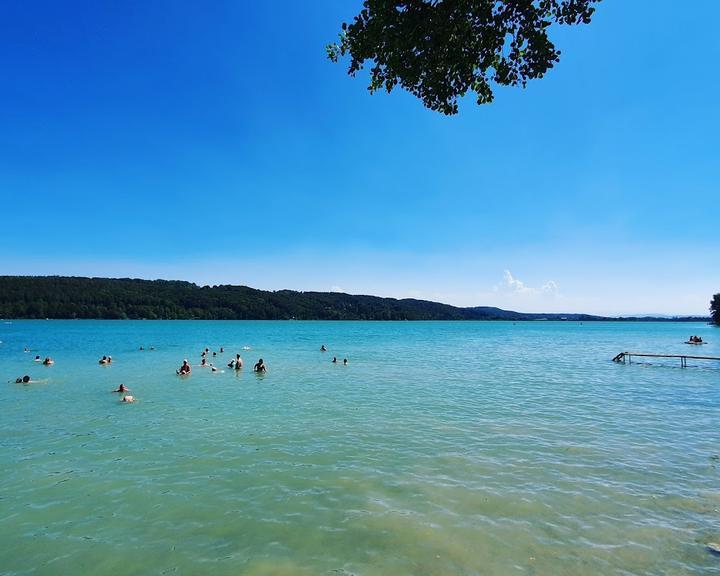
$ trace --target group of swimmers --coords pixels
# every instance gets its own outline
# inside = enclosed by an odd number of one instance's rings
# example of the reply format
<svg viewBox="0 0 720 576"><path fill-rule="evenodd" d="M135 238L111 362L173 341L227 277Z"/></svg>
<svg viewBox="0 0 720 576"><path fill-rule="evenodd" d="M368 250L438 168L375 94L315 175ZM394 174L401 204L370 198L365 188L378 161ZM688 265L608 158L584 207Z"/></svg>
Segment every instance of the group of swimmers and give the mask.
<svg viewBox="0 0 720 576"><path fill-rule="evenodd" d="M326 345L321 345L320 350L322 352L326 352L327 350L328 349L324 346ZM331 362L335 364L338 363L337 357L334 356ZM343 361L343 365L348 365L348 359L344 357Z"/></svg>
<svg viewBox="0 0 720 576"><path fill-rule="evenodd" d="M698 336L694 335L692 336L690 336L688 340L688 343L698 344L702 344L703 342L702 338Z"/></svg>
<svg viewBox="0 0 720 576"><path fill-rule="evenodd" d="M210 368L212 372L217 372L218 368L211 362L207 362L207 358L210 354L209 348L205 348L201 355L201 362L199 367L204 368ZM243 368L244 362L241 356L238 352L235 358L230 360L231 361L226 366L237 371ZM183 376L192 374L192 367L187 359L184 359L182 365L176 370L176 374ZM263 360L261 357L253 368L253 372L262 373L268 372ZM218 353L213 351L211 356L216 357ZM224 353L224 347L220 347L220 353Z"/></svg>
<svg viewBox="0 0 720 576"><path fill-rule="evenodd" d="M49 366L54 364L54 360L49 356L41 360L41 356L35 355L34 362L40 363L44 365ZM26 375L16 378L15 383L30 384L37 382L32 380L30 376L26 374ZM23 352L29 352L30 350L26 347Z"/></svg>
<svg viewBox="0 0 720 576"><path fill-rule="evenodd" d="M135 402L133 395L126 394L131 390L121 383L118 388L111 392L123 394L121 402ZM244 363L241 356L238 352L235 357L226 365L236 371L242 369ZM192 368L188 360L184 359L181 366L176 370L176 374L183 376L192 374ZM201 362L200 367L209 367L214 372L219 370L211 363L207 363L207 358L210 354L209 348L205 348L201 354ZM257 373L267 373L267 367L261 357L253 367L253 371ZM50 356L41 361L40 356L36 355L34 362L42 362L43 365L51 365L55 362ZM28 374L17 378L14 382L26 384L33 382ZM97 362L101 365L111 364L113 361L111 355L105 355ZM324 344L320 349L323 352L328 351ZM334 364L338 363L337 357L334 356L332 360ZM344 358L343 364L348 366L348 359ZM218 352L213 351L211 356L216 357ZM220 347L220 353L224 353L224 347ZM30 351L26 347L25 352ZM141 345L140 350L144 349Z"/></svg>
<svg viewBox="0 0 720 576"><path fill-rule="evenodd" d="M35 362L38 362L43 364L44 365L50 365L54 364L54 360L50 357L45 357L44 361L39 355L36 355L34 359ZM23 352L27 353L32 351L27 347L25 347L23 351Z"/></svg>

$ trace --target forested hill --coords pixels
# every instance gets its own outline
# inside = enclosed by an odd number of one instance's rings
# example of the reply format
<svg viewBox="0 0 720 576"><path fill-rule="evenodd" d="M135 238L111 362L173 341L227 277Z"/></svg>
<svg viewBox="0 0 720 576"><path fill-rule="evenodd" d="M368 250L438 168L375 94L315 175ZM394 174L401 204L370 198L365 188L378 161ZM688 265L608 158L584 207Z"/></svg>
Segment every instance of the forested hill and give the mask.
<svg viewBox="0 0 720 576"><path fill-rule="evenodd" d="M488 307L462 308L423 300L386 298L338 293L257 290L249 287L226 285L200 287L192 283L180 281L42 276L0 276L0 318L61 319L274 319L323 320L533 320L540 319L605 320L609 318L579 314L525 314Z"/></svg>

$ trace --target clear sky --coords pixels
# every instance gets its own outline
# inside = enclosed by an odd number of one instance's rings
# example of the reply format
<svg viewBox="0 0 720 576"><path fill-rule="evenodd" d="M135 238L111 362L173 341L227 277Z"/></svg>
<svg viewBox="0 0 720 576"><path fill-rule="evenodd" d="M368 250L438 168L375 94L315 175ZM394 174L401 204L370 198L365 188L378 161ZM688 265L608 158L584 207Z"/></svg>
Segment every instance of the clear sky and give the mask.
<svg viewBox="0 0 720 576"><path fill-rule="evenodd" d="M327 61L324 48L358 9L360 2L140 1L28 1L4 3L0 11L0 194L4 216L0 240L0 274L48 274L183 279L205 284L233 283L268 289L328 290L436 300L458 305L492 305L523 311L579 311L604 314L639 313L706 314L711 294L720 291L720 76L720 47L711 26L720 20L720 1L699 0L690 6L675 0L604 1L589 26L556 29L553 37L562 52L561 61L547 76L523 89L498 89L494 104L479 107L466 97L457 116L440 116L403 91L368 95L366 78L349 78L345 66Z"/></svg>

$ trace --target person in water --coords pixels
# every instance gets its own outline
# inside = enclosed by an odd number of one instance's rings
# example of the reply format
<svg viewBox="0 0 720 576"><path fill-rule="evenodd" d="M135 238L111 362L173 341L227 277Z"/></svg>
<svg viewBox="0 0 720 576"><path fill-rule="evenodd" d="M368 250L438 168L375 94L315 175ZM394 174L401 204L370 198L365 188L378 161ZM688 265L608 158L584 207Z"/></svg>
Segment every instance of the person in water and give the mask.
<svg viewBox="0 0 720 576"><path fill-rule="evenodd" d="M182 366L177 370L176 371L177 374L182 375L189 375L191 372L191 368L189 364L187 359L184 359L183 362Z"/></svg>
<svg viewBox="0 0 720 576"><path fill-rule="evenodd" d="M203 357L201 361L201 367L205 367L207 366L207 362L205 357Z"/></svg>
<svg viewBox="0 0 720 576"><path fill-rule="evenodd" d="M16 379L16 383L24 383L26 384L31 382L30 376L28 375L24 375L23 377L19 377Z"/></svg>
<svg viewBox="0 0 720 576"><path fill-rule="evenodd" d="M99 360L99 364L106 364L108 363L107 356L103 356L102 359Z"/></svg>
<svg viewBox="0 0 720 576"><path fill-rule="evenodd" d="M130 389L126 387L122 382L117 389L112 391L112 392L117 393L121 393L130 392Z"/></svg>
<svg viewBox="0 0 720 576"><path fill-rule="evenodd" d="M343 361L343 363L346 367L348 365L348 361L346 357Z"/></svg>
<svg viewBox="0 0 720 576"><path fill-rule="evenodd" d="M107 356L107 362L108 364L112 363L112 358L111 356Z"/></svg>
<svg viewBox="0 0 720 576"><path fill-rule="evenodd" d="M42 364L45 365L52 365L54 364L54 360L50 357L46 357L43 361Z"/></svg>
<svg viewBox="0 0 720 576"><path fill-rule="evenodd" d="M334 357L333 356L332 363L337 363L337 359L338 358Z"/></svg>
<svg viewBox="0 0 720 576"><path fill-rule="evenodd" d="M254 366L253 371L257 373L265 373L266 371L266 367L262 358L260 358L256 364Z"/></svg>
<svg viewBox="0 0 720 576"><path fill-rule="evenodd" d="M36 362L41 362L41 359L39 355L36 355L35 359L33 360Z"/></svg>
<svg viewBox="0 0 720 576"><path fill-rule="evenodd" d="M234 361L234 366L235 370L240 370L243 366L243 360L238 352Z"/></svg>
<svg viewBox="0 0 720 576"><path fill-rule="evenodd" d="M325 346L326 345L321 345L320 351L322 352L326 352L327 350Z"/></svg>
<svg viewBox="0 0 720 576"><path fill-rule="evenodd" d="M121 401L121 402L126 403L131 403L135 401L134 397L131 395L124 395Z"/></svg>

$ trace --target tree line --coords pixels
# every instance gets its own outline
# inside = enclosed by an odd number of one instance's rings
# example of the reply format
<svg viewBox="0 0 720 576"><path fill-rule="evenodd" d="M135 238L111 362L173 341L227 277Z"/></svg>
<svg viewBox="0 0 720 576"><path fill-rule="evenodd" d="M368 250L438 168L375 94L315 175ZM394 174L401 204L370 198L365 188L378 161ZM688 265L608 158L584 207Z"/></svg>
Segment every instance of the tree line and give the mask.
<svg viewBox="0 0 720 576"><path fill-rule="evenodd" d="M258 319L279 320L443 320L488 319L493 317L491 313L473 312L443 304L416 300L400 300L370 296L355 296L338 293L279 291L263 291L244 286L223 285L202 287L185 281L69 277L1 276L0 281L0 318L59 319L191 319L215 320L222 319L239 320Z"/></svg>
<svg viewBox="0 0 720 576"><path fill-rule="evenodd" d="M534 314L514 312L492 307L462 308L435 302L413 299L398 299L330 292L266 291L234 285L201 286L184 281L43 276L0 276L0 318L55 319L169 319L236 320L532 320L618 320L613 318L581 314ZM686 318L686 320L707 320L707 318Z"/></svg>

